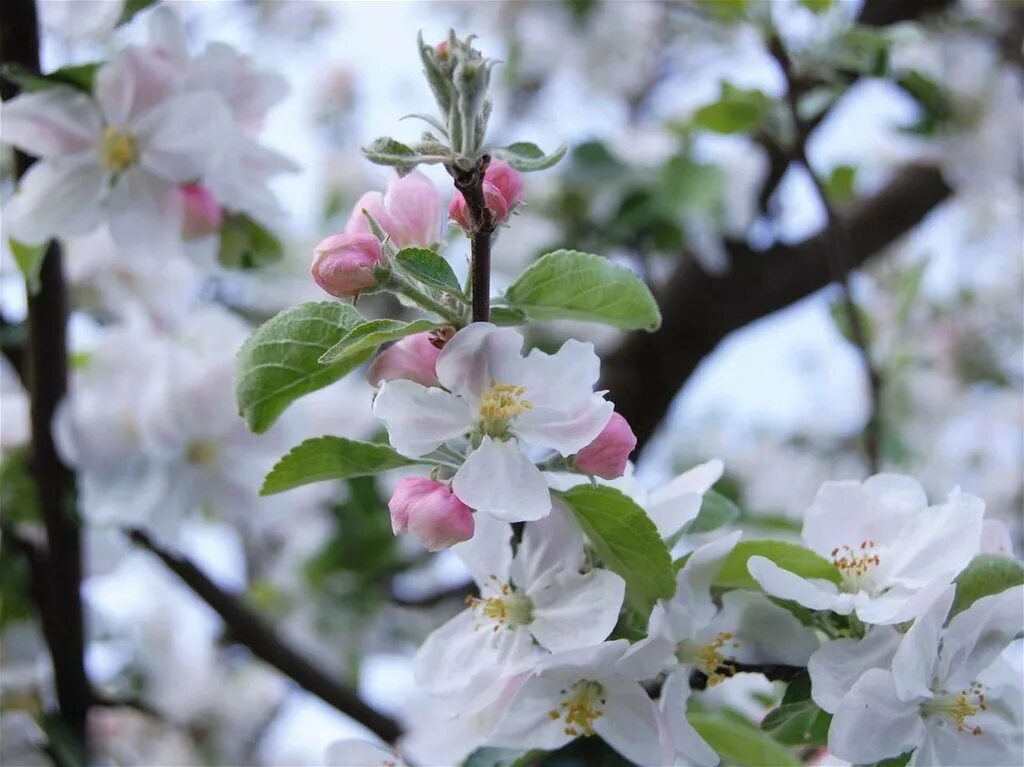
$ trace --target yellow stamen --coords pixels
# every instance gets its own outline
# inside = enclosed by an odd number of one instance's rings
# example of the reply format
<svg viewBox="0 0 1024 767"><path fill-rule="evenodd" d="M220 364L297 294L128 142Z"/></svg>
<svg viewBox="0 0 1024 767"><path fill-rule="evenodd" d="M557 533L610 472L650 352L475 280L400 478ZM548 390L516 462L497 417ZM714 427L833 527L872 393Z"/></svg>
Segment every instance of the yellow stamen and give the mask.
<svg viewBox="0 0 1024 767"><path fill-rule="evenodd" d="M126 131L113 125L107 125L104 129L98 148L102 165L111 172L117 174L123 172L136 163L137 155L135 141L132 135Z"/></svg>
<svg viewBox="0 0 1024 767"><path fill-rule="evenodd" d="M492 630L496 632L506 626L513 628L530 624L533 619L533 605L531 600L524 594L515 591L507 584L501 584L500 589L501 596L480 599L475 597L466 597L466 603L473 609L478 609L483 617L493 624ZM484 624L477 624L477 628Z"/></svg>
<svg viewBox="0 0 1024 767"><path fill-rule="evenodd" d="M598 682L583 680L562 691L563 699L559 707L548 712L548 716L553 720L564 718L565 734L575 737L581 735L589 736L594 734L593 723L603 715L603 707L606 702L602 685Z"/></svg>
<svg viewBox="0 0 1024 767"><path fill-rule="evenodd" d="M677 645L676 656L680 662L694 665L708 677L708 686L714 686L735 673L735 665L727 656L723 649L727 647L734 649L740 648L740 643L733 641L734 635L730 632L719 632L711 642L699 643L692 640L684 640Z"/></svg>
<svg viewBox="0 0 1024 767"><path fill-rule="evenodd" d="M983 734L982 727L971 724L968 720L982 711L987 710L983 686L975 681L968 689L960 691L953 695L938 696L924 704L922 708L925 713L948 716L956 726L957 730L961 732L968 732L976 736Z"/></svg>
<svg viewBox="0 0 1024 767"><path fill-rule="evenodd" d="M511 419L525 412L533 407L533 403L523 398L526 391L525 387L509 384L504 384L492 381L491 387L482 393L480 405L481 431L491 436L504 436Z"/></svg>
<svg viewBox="0 0 1024 767"><path fill-rule="evenodd" d="M875 542L871 540L863 540L857 547L843 546L834 548L831 552L832 562L840 571L847 589L858 590L864 587L864 579L869 576L872 569L881 564L881 558L875 550Z"/></svg>

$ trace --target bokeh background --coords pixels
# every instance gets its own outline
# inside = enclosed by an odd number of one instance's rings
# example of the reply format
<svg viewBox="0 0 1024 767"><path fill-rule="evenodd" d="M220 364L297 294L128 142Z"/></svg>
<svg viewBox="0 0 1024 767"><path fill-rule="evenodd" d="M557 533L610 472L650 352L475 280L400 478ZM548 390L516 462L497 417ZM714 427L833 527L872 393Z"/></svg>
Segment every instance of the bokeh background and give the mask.
<svg viewBox="0 0 1024 767"><path fill-rule="evenodd" d="M1024 271L1022 259L1022 11L1018 3L981 0L901 2L595 2L238 2L173 2L194 50L224 40L287 81L290 93L268 113L262 139L302 168L273 182L281 210L273 228L287 247L279 263L244 271L224 269L202 242L160 263L117 251L102 233L67 243L66 266L72 289L72 379L62 446L77 470L87 549L88 670L103 691L141 706L101 708L92 714L101 760L121 764L319 764L328 742L363 730L238 647L213 613L148 553L133 548L118 531L123 524L141 525L194 560L224 588L242 593L289 640L383 711L413 727L412 753L435 754L428 707L411 681L410 656L426 633L458 608L465 575L452 555L429 556L412 541L392 538L387 514L388 480L357 480L260 499L259 481L276 459L303 438L330 433L368 440L379 433L369 409L371 389L358 374L301 401L265 436L249 435L233 402L232 356L253 326L286 307L322 297L306 272L313 244L343 227L354 201L367 189L384 189L388 175L363 160L358 149L380 135L415 138L419 128L401 117L432 108L417 56L416 35L440 41L450 28L479 35L478 48L503 62L494 73L493 140L570 145L569 157L552 170L527 176L526 203L494 248L498 289L540 254L562 246L600 253L644 275L673 323L646 339L577 324L553 323L532 330L531 344L556 345L569 334L593 341L604 358L611 395L642 437L636 479L653 488L690 466L717 456L727 468L718 490L737 501L746 530L791 537L821 482L867 475L863 433L872 409L861 354L848 338L836 286L827 287L821 231L828 220L808 172L765 138L784 103L785 81L758 28L770 17L810 84L808 157L837 210L856 226L847 234L858 265L850 284L869 334L871 362L880 374L881 466L918 477L935 500L957 487L986 499L989 515L1005 520L1019 554L1022 514ZM23 717L53 695L48 660L26 599L24 574L5 548L1 570L0 667L5 749L28 738ZM4 515L10 520L24 504L18 469L28 437L27 402L15 368L26 286L6 249L0 271L3 329L2 426ZM44 69L94 59L147 36L143 19L105 33L111 2L42 2ZM748 683L737 677L713 692L731 706L758 706ZM714 118L726 87L741 89L744 107ZM455 231L445 253L464 274L466 241ZM14 188L10 162L5 162L4 194ZM430 173L448 196L451 180Z"/></svg>

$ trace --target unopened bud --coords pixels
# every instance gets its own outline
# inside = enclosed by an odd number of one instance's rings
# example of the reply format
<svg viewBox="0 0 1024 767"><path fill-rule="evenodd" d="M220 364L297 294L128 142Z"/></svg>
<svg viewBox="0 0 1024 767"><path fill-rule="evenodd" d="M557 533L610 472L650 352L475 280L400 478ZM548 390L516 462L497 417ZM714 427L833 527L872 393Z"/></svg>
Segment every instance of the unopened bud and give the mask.
<svg viewBox="0 0 1024 767"><path fill-rule="evenodd" d="M395 175L389 183L386 193L366 192L356 204L345 227L345 233L371 234L370 225L362 211L367 211L376 221L398 248L413 246L428 247L440 240L441 201L439 193L433 183L424 175L416 170L401 177Z"/></svg>
<svg viewBox="0 0 1024 767"><path fill-rule="evenodd" d="M495 224L504 223L508 218L509 210L504 197L497 187L485 181L483 185L483 191L486 207L491 211ZM457 191L450 204L449 209L449 218L454 221L466 232L472 232L472 225L469 214L468 206L463 195Z"/></svg>
<svg viewBox="0 0 1024 767"><path fill-rule="evenodd" d="M626 419L614 411L608 423L595 439L573 457L573 463L577 470L583 473L610 480L623 476L629 456L637 445L637 440Z"/></svg>
<svg viewBox="0 0 1024 767"><path fill-rule="evenodd" d="M185 240L197 240L206 237L219 231L224 221L224 214L214 195L207 187L197 184L179 186L183 204L183 218L182 235Z"/></svg>
<svg viewBox="0 0 1024 767"><path fill-rule="evenodd" d="M471 509L460 501L446 484L422 477L411 477L402 480L396 488L389 503L392 525L395 534L410 533L418 537L427 549L433 551L442 550L462 541L469 540L474 534L475 525Z"/></svg>
<svg viewBox="0 0 1024 767"><path fill-rule="evenodd" d="M318 285L332 296L349 298L357 296L361 291L377 286L378 272L383 260L383 253L380 241L374 235L359 233L344 233L327 237L316 248L310 272Z"/></svg>
<svg viewBox="0 0 1024 767"><path fill-rule="evenodd" d="M367 376L370 383L376 386L383 382L398 379L410 380L425 386L439 386L436 370L436 361L442 349L441 343L434 340L428 331L407 336L391 346L378 356L370 367Z"/></svg>

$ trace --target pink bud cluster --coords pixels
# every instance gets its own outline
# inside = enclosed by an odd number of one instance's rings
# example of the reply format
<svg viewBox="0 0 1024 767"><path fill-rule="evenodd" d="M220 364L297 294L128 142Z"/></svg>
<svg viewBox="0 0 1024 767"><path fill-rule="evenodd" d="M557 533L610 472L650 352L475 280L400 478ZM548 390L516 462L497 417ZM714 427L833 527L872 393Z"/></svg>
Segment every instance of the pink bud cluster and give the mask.
<svg viewBox="0 0 1024 767"><path fill-rule="evenodd" d="M492 160L484 173L483 191L486 205L493 215L496 224L505 223L515 208L523 202L523 182L519 173L502 160ZM456 193L449 206L449 218L454 221L465 231L471 231L471 224L466 200L461 193Z"/></svg>
<svg viewBox="0 0 1024 767"><path fill-rule="evenodd" d="M395 490L389 503L393 531L397 534L409 532L417 536L428 550L437 551L471 538L475 528L472 510L458 499L447 484L426 478L410 477L401 481Z"/></svg>

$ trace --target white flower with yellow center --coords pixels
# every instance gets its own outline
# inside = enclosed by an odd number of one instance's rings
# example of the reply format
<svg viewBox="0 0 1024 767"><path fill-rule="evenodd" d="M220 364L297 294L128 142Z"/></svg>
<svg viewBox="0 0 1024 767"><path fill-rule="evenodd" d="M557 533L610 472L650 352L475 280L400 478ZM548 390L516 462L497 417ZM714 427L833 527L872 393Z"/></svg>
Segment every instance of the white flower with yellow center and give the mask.
<svg viewBox="0 0 1024 767"><path fill-rule="evenodd" d="M597 735L627 759L642 765L670 764L672 749L668 733L654 704L643 687L622 662L630 643L621 639L591 647L554 654L539 662L521 685L497 728L488 738L488 744L522 749L537 748L554 750L581 736Z"/></svg>
<svg viewBox="0 0 1024 767"><path fill-rule="evenodd" d="M873 668L863 674L837 707L829 732L829 750L836 756L857 764L868 764L913 751L909 765L1024 765L1024 696L1021 663L1024 652L1024 640L1018 639L1024 619L1024 587L1018 586L981 599L956 616L943 628L956 590L949 586L916 621L901 641L889 668Z"/></svg>
<svg viewBox="0 0 1024 767"><path fill-rule="evenodd" d="M431 634L419 650L415 664L416 682L432 693L445 694L488 685L499 678L522 672L547 651L560 651L600 644L616 625L626 588L622 577L608 570L592 569L584 573L585 560L582 534L568 510L559 504L544 520L528 523L514 558L511 553L512 526L485 516L478 517L476 533L471 540L453 547L470 569L479 587L480 597L469 600L469 607Z"/></svg>
<svg viewBox="0 0 1024 767"><path fill-rule="evenodd" d="M568 457L594 440L608 422L614 406L592 390L598 379L600 362L591 344L568 339L554 355L534 349L525 358L521 353L523 338L516 330L477 322L459 331L447 344L437 360L436 371L441 387L426 387L406 379L384 382L374 404L374 413L385 422L394 449L409 457L421 457L450 442L468 447L468 454L452 480L453 491L464 504L508 522L538 520L551 511L551 498L544 476L526 451L527 447L551 450Z"/></svg>
<svg viewBox="0 0 1024 767"><path fill-rule="evenodd" d="M180 73L163 57L143 48L126 48L97 71L92 95L71 87L61 86L22 94L3 105L2 141L41 159L20 179L18 190L3 211L10 236L28 243L88 233L106 220L117 245L143 248L149 254L181 238L182 212L178 185L199 181L217 158L232 117L221 96L209 91L183 90Z"/></svg>
<svg viewBox="0 0 1024 767"><path fill-rule="evenodd" d="M897 474L878 474L861 483L853 481L829 482L823 484L805 518L802 534L804 545L833 562L841 574L841 584L823 580L809 580L782 568L764 557L750 557L747 569L769 595L794 601L813 610L828 610L844 616L852 613L868 624L890 625L911 620L921 613L980 550L984 503L979 499L955 490L942 506L929 507L925 493L916 480Z"/></svg>

